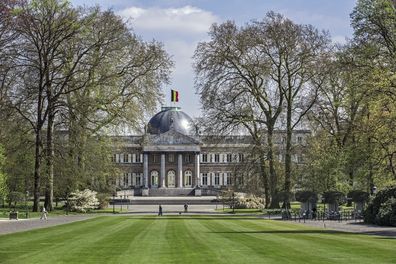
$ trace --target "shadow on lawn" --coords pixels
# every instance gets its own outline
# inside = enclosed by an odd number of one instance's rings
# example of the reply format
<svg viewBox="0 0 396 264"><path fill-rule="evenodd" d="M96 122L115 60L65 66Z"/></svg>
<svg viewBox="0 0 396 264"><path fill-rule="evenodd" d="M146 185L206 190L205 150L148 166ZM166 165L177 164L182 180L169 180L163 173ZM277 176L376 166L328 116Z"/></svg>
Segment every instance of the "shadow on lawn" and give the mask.
<svg viewBox="0 0 396 264"><path fill-rule="evenodd" d="M166 216L159 217L153 216L149 216L151 217L128 217L128 219L137 220L250 220L258 220L262 221L264 220L260 218L256 218L236 217L214 217L216 216L210 217L203 217L191 216L193 217L179 216L181 217L175 216L168 217Z"/></svg>
<svg viewBox="0 0 396 264"><path fill-rule="evenodd" d="M255 231L218 231L208 232L206 233L226 234L350 234L348 235L353 234L355 233L344 232L335 230L268 230L262 231L259 230Z"/></svg>

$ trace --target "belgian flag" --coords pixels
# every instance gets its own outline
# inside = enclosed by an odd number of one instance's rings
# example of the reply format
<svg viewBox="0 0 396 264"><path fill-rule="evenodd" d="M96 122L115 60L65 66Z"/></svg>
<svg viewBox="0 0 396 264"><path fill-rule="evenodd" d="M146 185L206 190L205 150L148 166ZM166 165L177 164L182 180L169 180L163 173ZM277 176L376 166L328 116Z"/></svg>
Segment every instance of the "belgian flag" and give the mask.
<svg viewBox="0 0 396 264"><path fill-rule="evenodd" d="M179 100L179 95L178 91L174 90L171 90L171 102L178 102Z"/></svg>

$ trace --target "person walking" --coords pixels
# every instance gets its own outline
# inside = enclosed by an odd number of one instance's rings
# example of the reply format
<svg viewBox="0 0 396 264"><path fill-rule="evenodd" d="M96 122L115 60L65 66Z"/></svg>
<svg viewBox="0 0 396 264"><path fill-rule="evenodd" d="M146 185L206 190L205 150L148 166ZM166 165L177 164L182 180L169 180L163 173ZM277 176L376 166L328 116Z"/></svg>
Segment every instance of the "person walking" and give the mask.
<svg viewBox="0 0 396 264"><path fill-rule="evenodd" d="M188 211L188 205L186 204L184 204L184 212L187 213Z"/></svg>
<svg viewBox="0 0 396 264"><path fill-rule="evenodd" d="M159 205L159 209L158 216L162 216L163 215L162 211L162 207L163 206Z"/></svg>
<svg viewBox="0 0 396 264"><path fill-rule="evenodd" d="M47 212L44 206L42 209L40 220L45 219L43 220L48 220L47 216Z"/></svg>

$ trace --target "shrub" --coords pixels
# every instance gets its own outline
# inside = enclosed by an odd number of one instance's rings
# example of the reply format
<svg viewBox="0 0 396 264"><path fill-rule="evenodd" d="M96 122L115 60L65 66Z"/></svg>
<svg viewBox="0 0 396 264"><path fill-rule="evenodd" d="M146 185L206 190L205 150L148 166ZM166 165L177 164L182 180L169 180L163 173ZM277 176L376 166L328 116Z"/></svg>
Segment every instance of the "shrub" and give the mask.
<svg viewBox="0 0 396 264"><path fill-rule="evenodd" d="M254 195L248 195L250 196L242 197L236 197L235 208L240 209L263 209L264 207L264 199L260 197L258 197Z"/></svg>
<svg viewBox="0 0 396 264"><path fill-rule="evenodd" d="M396 196L396 186L392 186L394 187L389 187L378 192L376 196L369 203L364 213L364 221L367 223L381 225L390 225L396 226L396 200L395 202Z"/></svg>
<svg viewBox="0 0 396 264"><path fill-rule="evenodd" d="M99 202L98 208L100 209L104 209L108 207L110 200L110 195L105 193L99 193L98 195L97 193L98 204Z"/></svg>
<svg viewBox="0 0 396 264"><path fill-rule="evenodd" d="M96 208L99 204L98 200L96 197L97 192L86 189L82 191L77 190L76 192L71 193L71 197L69 198L69 202L70 210L72 211L81 212L85 212Z"/></svg>

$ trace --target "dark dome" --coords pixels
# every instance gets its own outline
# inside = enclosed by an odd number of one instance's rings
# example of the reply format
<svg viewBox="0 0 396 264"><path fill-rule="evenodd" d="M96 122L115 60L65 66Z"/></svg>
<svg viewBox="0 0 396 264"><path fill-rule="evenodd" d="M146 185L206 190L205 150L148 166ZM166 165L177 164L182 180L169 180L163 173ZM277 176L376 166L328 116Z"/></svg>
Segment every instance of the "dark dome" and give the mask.
<svg viewBox="0 0 396 264"><path fill-rule="evenodd" d="M180 107L162 107L162 110L151 118L148 124L148 133L153 134L157 134L164 133L170 130L174 130L185 135L196 135L196 130L192 118L182 111L181 112Z"/></svg>

